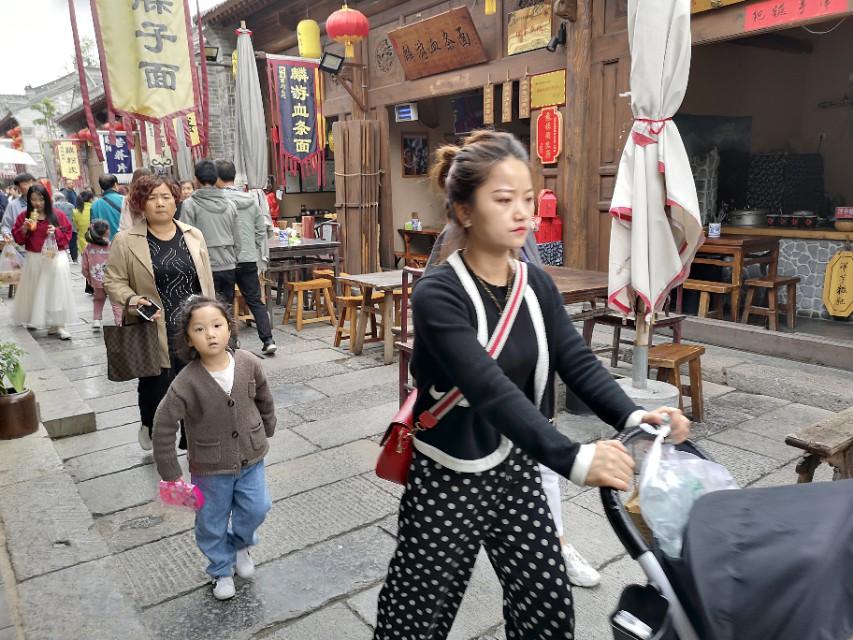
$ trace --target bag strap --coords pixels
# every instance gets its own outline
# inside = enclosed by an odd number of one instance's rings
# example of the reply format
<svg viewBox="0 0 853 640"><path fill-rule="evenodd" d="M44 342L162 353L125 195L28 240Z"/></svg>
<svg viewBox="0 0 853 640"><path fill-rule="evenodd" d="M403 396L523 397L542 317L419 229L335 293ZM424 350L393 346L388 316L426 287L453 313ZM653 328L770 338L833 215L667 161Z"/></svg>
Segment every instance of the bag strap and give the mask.
<svg viewBox="0 0 853 640"><path fill-rule="evenodd" d="M110 205L113 209L121 213L122 212L122 208L113 202L108 198L109 194L107 194L102 197L102 199Z"/></svg>
<svg viewBox="0 0 853 640"><path fill-rule="evenodd" d="M528 279L527 265L523 262L516 261L517 268L516 277L503 312L485 348L489 356L497 360L505 345L523 301ZM432 428L464 398L458 387L454 387L439 398L433 406L419 415L416 425L416 430L424 430Z"/></svg>

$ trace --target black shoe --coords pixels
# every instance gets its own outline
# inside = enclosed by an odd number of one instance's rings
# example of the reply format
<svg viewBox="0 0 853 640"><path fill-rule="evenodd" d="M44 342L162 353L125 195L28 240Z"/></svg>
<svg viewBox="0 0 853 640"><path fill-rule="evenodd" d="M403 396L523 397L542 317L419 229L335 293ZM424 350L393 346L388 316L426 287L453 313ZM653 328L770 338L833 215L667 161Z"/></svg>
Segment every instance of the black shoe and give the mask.
<svg viewBox="0 0 853 640"><path fill-rule="evenodd" d="M275 343L272 339L268 339L263 342L263 346L261 350L263 354L268 355L272 355L276 353L277 347Z"/></svg>

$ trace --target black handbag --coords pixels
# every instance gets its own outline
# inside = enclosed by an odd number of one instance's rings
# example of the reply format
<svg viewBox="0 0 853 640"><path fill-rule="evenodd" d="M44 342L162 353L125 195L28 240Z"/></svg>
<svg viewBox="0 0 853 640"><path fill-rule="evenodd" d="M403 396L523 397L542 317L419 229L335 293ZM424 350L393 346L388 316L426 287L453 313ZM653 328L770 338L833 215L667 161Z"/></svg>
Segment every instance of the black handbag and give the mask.
<svg viewBox="0 0 853 640"><path fill-rule="evenodd" d="M121 326L103 326L103 334L107 355L107 376L110 381L121 382L143 377L157 376L161 374L159 337L157 323L144 320L127 325L128 307L125 305Z"/></svg>

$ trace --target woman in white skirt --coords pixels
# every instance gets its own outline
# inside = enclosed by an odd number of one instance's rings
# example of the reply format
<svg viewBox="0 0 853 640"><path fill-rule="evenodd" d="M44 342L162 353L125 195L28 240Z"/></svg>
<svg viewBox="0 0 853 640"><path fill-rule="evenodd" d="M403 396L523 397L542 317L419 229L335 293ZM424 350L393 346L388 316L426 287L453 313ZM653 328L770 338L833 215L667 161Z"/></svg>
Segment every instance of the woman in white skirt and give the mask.
<svg viewBox="0 0 853 640"><path fill-rule="evenodd" d="M61 211L54 211L46 188L38 183L28 189L26 197L27 209L18 216L13 225L13 237L17 243L24 246L27 253L20 283L15 300L15 320L33 329L47 328L49 334L57 334L60 339L69 340L71 336L64 327L75 318L75 306L69 262L68 249L73 232L71 223ZM45 249L45 244L51 236L55 241L57 250L51 251L51 242Z"/></svg>

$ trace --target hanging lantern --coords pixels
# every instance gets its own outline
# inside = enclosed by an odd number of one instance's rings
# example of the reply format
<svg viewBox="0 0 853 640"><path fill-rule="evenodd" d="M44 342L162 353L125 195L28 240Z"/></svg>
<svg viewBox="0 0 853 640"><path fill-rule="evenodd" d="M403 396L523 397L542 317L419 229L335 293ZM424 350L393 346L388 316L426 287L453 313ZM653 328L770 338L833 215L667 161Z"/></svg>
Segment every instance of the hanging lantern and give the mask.
<svg viewBox="0 0 853 640"><path fill-rule="evenodd" d="M305 58L319 59L322 55L322 50L320 38L320 26L315 20L301 20L297 26L297 35L299 56Z"/></svg>
<svg viewBox="0 0 853 640"><path fill-rule="evenodd" d="M484 10L485 15L494 15L496 12L496 0L485 0L485 12Z"/></svg>
<svg viewBox="0 0 853 640"><path fill-rule="evenodd" d="M330 15L326 22L326 31L330 38L345 45L345 58L351 58L355 57L354 45L368 36L369 28L369 21L360 11L349 8L345 2L341 8Z"/></svg>

